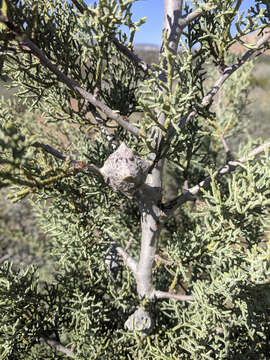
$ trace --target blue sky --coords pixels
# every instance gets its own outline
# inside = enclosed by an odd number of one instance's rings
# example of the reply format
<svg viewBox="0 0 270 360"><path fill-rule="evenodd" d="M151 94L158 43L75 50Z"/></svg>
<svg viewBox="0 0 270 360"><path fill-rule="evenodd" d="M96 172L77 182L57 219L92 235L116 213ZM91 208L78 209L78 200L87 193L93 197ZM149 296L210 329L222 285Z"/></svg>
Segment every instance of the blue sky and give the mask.
<svg viewBox="0 0 270 360"><path fill-rule="evenodd" d="M147 22L143 25L137 33L135 37L135 43L146 43L159 45L161 42L161 32L163 21L163 0L140 0L134 4L132 8L133 10L134 20L138 20L138 19L143 17L147 17ZM256 2L253 0L244 0L240 10L245 10L251 6ZM92 3L95 1L89 0L86 3Z"/></svg>

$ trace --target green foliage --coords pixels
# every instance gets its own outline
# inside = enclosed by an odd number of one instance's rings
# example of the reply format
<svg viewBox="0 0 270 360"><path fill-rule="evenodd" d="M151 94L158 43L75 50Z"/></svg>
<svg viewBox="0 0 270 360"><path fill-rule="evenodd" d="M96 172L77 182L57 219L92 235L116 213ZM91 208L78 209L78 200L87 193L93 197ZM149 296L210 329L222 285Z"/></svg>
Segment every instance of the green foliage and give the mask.
<svg viewBox="0 0 270 360"><path fill-rule="evenodd" d="M193 5L204 10L204 14L188 24L180 39L181 52L173 55L164 31L163 51L159 62L146 73L118 49L116 39L132 51L134 33L144 21L132 22L132 5L136 0L102 0L88 7L81 0L73 1L20 0L8 3L7 17L39 47L51 63L110 108L138 127L143 135L138 139L71 89L21 42L20 37L4 28L0 35L0 47L9 45L3 59L1 75L12 80L5 84L17 91L16 98L0 100L0 186L8 189L10 199L14 202L29 200L34 216L29 223L23 212L13 233L1 226L1 246L8 239L21 245L24 241L33 257L31 267L12 255L4 264L5 254L0 254L0 359L63 359L67 356L76 359L193 359L269 359L270 310L269 293L270 270L269 214L270 206L270 164L269 151L238 166L231 175L217 176L218 169L225 163L224 138L240 157L262 143L260 139L248 140L242 135L248 130L247 117L248 96L251 89L253 62L249 60L228 78L213 100L205 106L202 102L226 67L239 66L239 59L231 55L229 49L241 36L265 27L268 15L259 1L249 9L247 17L239 13L240 1L213 1L210 8L206 3L195 1ZM192 301L188 302L172 299L138 298L137 279L116 250L120 245L137 261L140 253L142 239L141 204L111 189L99 174L89 171L88 162L100 168L121 141L145 159L149 153L166 159L163 180L162 204L183 193L187 186L191 188L210 176L212 182L190 202L185 202L169 217L161 230L152 276L154 287L169 294L193 295ZM154 324L148 333L126 330L125 323L139 306L150 312ZM43 150L39 143L48 144L67 156L61 158ZM9 202L0 217L8 225ZM183 126L183 118L193 112L193 116ZM232 23L236 20L236 35L232 35ZM192 8L185 2L184 11L188 14ZM122 32L123 26L129 27L129 36ZM246 144L239 147L239 134Z"/></svg>

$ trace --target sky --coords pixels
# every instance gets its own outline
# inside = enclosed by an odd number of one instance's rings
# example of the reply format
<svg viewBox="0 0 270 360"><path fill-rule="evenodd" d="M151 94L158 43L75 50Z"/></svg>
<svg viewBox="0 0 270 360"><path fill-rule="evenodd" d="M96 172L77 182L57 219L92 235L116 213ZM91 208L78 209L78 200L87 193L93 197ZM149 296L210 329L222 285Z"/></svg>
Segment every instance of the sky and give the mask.
<svg viewBox="0 0 270 360"><path fill-rule="evenodd" d="M135 21L143 17L147 17L146 23L142 25L137 33L136 33L134 41L135 44L149 44L160 45L161 41L161 30L163 26L163 0L140 0L134 3L132 8L134 19ZM242 11L247 9L256 2L253 0L243 0L243 3L240 9ZM92 3L95 1L89 0L86 3Z"/></svg>

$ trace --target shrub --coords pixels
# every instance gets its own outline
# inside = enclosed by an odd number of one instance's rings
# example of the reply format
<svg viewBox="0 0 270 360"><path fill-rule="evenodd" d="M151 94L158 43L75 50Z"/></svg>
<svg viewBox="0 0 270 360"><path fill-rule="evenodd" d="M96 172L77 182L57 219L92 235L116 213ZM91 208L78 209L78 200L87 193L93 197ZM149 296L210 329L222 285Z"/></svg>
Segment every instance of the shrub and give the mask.
<svg viewBox="0 0 270 360"><path fill-rule="evenodd" d="M43 262L21 267L6 260L0 267L0 345L2 359L150 359L267 359L269 352L269 242L266 235L269 219L270 190L269 141L264 143L259 139L245 140L234 155L230 147L238 136L246 130L247 103L253 59L267 48L269 40L269 8L258 0L245 17L238 12L241 1L214 1L210 3L194 1L192 5L174 0L165 0L163 41L158 64L146 64L133 51L133 35L145 19L135 22L131 19L134 0L103 0L88 6L81 0L64 1L24 0L9 2L2 0L0 46L4 55L1 67L2 73L18 91L15 100L2 100L0 110L0 185L9 189L9 199L16 202L26 199L32 202L35 218L45 235L35 239L30 229L25 235L30 247L36 241L42 252ZM239 58L231 57L229 49L239 38L255 30L262 30L257 43ZM129 27L129 36L122 32L123 26ZM232 36L231 28L236 21L236 34Z"/></svg>

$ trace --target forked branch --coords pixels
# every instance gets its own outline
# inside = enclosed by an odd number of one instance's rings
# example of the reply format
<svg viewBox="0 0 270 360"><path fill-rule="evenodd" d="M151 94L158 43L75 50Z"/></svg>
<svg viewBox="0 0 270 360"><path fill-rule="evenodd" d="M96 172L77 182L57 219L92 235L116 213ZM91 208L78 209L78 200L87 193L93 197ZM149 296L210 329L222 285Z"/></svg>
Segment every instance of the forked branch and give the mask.
<svg viewBox="0 0 270 360"><path fill-rule="evenodd" d="M177 2L179 1L164 0L164 6L165 10L164 27L167 31L169 35L168 39L169 43L169 47L173 53L177 53L179 41L182 32L187 25L197 18L203 15L206 10L210 10L214 8L214 4L210 3L204 4L204 9L200 8L195 9L190 13L182 17L182 1Z"/></svg>

